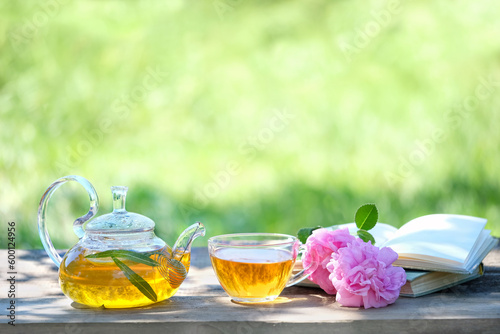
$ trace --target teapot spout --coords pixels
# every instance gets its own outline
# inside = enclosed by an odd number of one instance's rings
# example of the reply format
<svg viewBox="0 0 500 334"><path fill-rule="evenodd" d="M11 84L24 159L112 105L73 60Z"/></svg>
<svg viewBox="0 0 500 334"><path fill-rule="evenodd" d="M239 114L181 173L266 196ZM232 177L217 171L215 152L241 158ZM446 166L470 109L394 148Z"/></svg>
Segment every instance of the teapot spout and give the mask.
<svg viewBox="0 0 500 334"><path fill-rule="evenodd" d="M180 261L185 253L191 253L191 247L192 243L196 238L201 236L205 236L205 227L201 222L197 222L184 230L178 238L174 245L172 250L173 258Z"/></svg>

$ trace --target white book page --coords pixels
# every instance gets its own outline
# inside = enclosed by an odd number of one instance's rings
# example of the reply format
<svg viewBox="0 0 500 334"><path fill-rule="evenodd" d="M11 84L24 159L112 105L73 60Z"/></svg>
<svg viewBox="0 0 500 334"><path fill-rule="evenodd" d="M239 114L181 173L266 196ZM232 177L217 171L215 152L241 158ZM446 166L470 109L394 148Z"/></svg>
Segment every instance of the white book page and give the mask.
<svg viewBox="0 0 500 334"><path fill-rule="evenodd" d="M491 231L487 230L483 230L480 237L476 243L475 248L474 246L474 251L469 254L469 258L466 261L470 264L465 268L470 271L471 270L486 257L487 254L498 244L498 240L494 238L490 235Z"/></svg>
<svg viewBox="0 0 500 334"><path fill-rule="evenodd" d="M482 230L475 243L474 247L474 251L470 253L467 260L472 259L470 260L475 260L479 255L487 246L487 239L492 238L490 235L490 231L488 230Z"/></svg>
<svg viewBox="0 0 500 334"><path fill-rule="evenodd" d="M375 238L376 246L378 247L384 244L385 242L393 237L397 230L397 228L387 224L383 223L377 223L374 228L368 231ZM326 228L332 230L346 228L348 228L351 235L356 235L358 229L355 223L346 223L348 224L335 225Z"/></svg>
<svg viewBox="0 0 500 334"><path fill-rule="evenodd" d="M394 236L383 245L390 247L401 256L419 258L418 255L429 256L455 261L461 264L464 264L486 224L486 219L468 216L443 214L434 214L417 218L403 225L394 235Z"/></svg>

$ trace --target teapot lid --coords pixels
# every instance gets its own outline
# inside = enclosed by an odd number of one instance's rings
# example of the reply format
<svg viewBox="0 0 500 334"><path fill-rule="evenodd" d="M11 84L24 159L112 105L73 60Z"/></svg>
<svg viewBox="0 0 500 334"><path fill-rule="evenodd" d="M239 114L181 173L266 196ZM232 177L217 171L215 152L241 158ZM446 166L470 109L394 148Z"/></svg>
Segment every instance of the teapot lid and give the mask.
<svg viewBox="0 0 500 334"><path fill-rule="evenodd" d="M154 221L147 217L136 213L128 212L125 209L125 204L128 187L122 186L113 186L111 189L113 197L113 212L97 217L86 224L85 231L95 233L110 233L133 232L142 232L151 231L154 229L155 225Z"/></svg>

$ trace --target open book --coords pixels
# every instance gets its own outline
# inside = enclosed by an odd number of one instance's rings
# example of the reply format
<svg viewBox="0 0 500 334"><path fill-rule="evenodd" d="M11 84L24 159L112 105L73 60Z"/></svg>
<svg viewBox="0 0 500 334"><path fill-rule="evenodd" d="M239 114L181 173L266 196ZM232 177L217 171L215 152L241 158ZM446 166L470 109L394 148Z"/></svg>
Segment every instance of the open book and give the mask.
<svg viewBox="0 0 500 334"><path fill-rule="evenodd" d="M387 224L379 223L369 232L374 236L377 247L391 247L399 256L394 265L406 268L433 271L450 272L464 274L472 274L477 271L478 266L487 254L498 244L498 240L492 237L489 230L485 230L486 219L468 216L445 214L432 214L411 220L398 229ZM356 233L357 229L355 223L327 227L329 229L348 228L351 233Z"/></svg>

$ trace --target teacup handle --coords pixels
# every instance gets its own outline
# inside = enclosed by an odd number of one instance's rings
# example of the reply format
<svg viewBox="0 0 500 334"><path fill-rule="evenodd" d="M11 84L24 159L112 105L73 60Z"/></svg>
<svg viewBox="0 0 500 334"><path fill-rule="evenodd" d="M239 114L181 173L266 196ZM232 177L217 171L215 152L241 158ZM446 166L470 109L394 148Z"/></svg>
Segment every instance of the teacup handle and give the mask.
<svg viewBox="0 0 500 334"><path fill-rule="evenodd" d="M57 252L54 247L48 232L45 219L46 212L48 203L53 193L63 184L69 181L75 181L82 185L88 193L90 201L90 208L87 214L76 219L73 224L73 229L78 238L82 238L84 234L83 224L90 219L97 213L98 207L98 196L92 184L86 179L82 177L74 175L70 175L61 178L52 183L47 189L41 198L38 210L38 228L40 237L43 245L47 253L54 263L59 267L62 260L61 256Z"/></svg>
<svg viewBox="0 0 500 334"><path fill-rule="evenodd" d="M318 262L316 261L311 261L310 265L291 277L288 282L286 286L287 287L289 287L298 283L309 277L312 272L318 267ZM299 249L299 254L303 254L306 250L305 245L301 245ZM310 272L306 271L310 270Z"/></svg>

